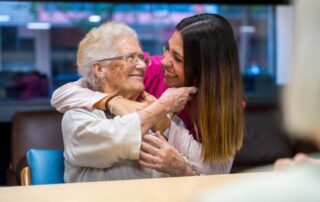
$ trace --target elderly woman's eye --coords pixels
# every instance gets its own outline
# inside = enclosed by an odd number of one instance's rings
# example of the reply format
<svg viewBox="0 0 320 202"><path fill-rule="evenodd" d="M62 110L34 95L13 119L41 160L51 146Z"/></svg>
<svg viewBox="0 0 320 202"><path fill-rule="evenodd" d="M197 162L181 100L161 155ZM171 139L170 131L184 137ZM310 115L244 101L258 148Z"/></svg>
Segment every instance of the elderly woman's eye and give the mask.
<svg viewBox="0 0 320 202"><path fill-rule="evenodd" d="M136 54L132 53L127 56L129 59L134 59L136 56Z"/></svg>
<svg viewBox="0 0 320 202"><path fill-rule="evenodd" d="M137 56L140 60L144 60L145 59L144 54L138 54Z"/></svg>

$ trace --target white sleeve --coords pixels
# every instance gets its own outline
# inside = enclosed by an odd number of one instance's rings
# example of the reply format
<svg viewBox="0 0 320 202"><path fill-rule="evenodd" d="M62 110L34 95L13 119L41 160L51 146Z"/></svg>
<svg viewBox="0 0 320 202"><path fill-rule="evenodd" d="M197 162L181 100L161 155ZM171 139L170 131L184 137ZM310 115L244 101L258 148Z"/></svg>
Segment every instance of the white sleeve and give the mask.
<svg viewBox="0 0 320 202"><path fill-rule="evenodd" d="M203 163L201 154L202 150L202 144L195 140L191 134L189 134L189 131L185 128L183 122L179 118L175 117L171 123L169 131L169 135L168 142L181 152L188 161L193 170L197 171L201 174L222 174L229 173L233 162L233 157L229 160L221 162L217 162Z"/></svg>
<svg viewBox="0 0 320 202"><path fill-rule="evenodd" d="M62 128L65 151L65 160L76 166L99 168L106 168L110 167L115 163L119 161L128 159L135 160L139 158L139 154L142 138L139 114L135 113L128 114L121 117L117 116L112 119L107 119L105 116L103 111L99 110L90 110L77 108L68 111L64 114L62 122Z"/></svg>
<svg viewBox="0 0 320 202"><path fill-rule="evenodd" d="M86 82L83 78L79 79L79 80L65 84L54 91L52 95L51 101L51 105L58 111L63 113L69 109L77 107L87 108L88 109L92 109L94 104L108 95L100 92L96 92L89 89L88 90Z"/></svg>

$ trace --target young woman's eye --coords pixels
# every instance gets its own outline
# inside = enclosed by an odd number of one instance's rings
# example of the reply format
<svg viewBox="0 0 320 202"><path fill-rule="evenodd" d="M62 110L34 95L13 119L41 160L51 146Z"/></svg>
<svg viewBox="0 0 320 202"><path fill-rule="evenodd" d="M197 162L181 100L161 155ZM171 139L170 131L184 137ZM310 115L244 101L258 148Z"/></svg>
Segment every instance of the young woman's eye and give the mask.
<svg viewBox="0 0 320 202"><path fill-rule="evenodd" d="M163 54L167 53L169 50L169 46L167 42L163 47Z"/></svg>
<svg viewBox="0 0 320 202"><path fill-rule="evenodd" d="M165 50L168 51L169 51L169 44L167 42L165 45Z"/></svg>
<svg viewBox="0 0 320 202"><path fill-rule="evenodd" d="M181 63L183 62L181 59L175 56L174 59L176 62Z"/></svg>

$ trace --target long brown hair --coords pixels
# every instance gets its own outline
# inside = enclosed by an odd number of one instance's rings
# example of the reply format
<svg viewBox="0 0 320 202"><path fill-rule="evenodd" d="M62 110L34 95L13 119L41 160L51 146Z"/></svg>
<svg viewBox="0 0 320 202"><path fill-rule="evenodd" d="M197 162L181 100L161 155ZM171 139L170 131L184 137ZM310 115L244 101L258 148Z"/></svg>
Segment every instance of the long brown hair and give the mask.
<svg viewBox="0 0 320 202"><path fill-rule="evenodd" d="M243 110L242 105L243 93L237 47L232 28L228 22L221 16L214 14L201 14L184 19L177 25L176 30L180 32L183 40L185 85L198 87L198 93L196 99L196 105L194 119L195 130L201 138L202 146L202 156L204 162L227 160L234 156L236 151L242 146L243 132Z"/></svg>

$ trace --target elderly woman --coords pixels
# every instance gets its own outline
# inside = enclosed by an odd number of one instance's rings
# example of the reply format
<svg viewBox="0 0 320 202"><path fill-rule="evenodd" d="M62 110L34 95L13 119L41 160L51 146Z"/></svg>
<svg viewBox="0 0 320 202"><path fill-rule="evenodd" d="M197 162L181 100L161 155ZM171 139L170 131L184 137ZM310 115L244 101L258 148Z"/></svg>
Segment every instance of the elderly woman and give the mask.
<svg viewBox="0 0 320 202"><path fill-rule="evenodd" d="M192 87L187 88L168 89L159 100L153 102L142 110L119 117L112 114L112 106L109 112L95 109L91 110L83 108L76 108L68 110L63 117L62 124L62 128L65 150L64 154L65 158L65 171L64 176L65 182L93 181L142 178L147 178L166 175L150 169L139 166L136 161L139 157L140 148L143 135L148 134L149 129L161 118L172 112L182 109L187 101L189 93L197 91ZM91 30L80 43L77 54L77 63L79 72L87 82L90 89L109 94L116 100L115 96L121 97L132 100L137 100L139 96L144 102L148 101L148 96L142 95L144 88L143 82L145 73L146 61L143 53L140 47L136 33L130 28L124 24L113 22L109 22Z"/></svg>

